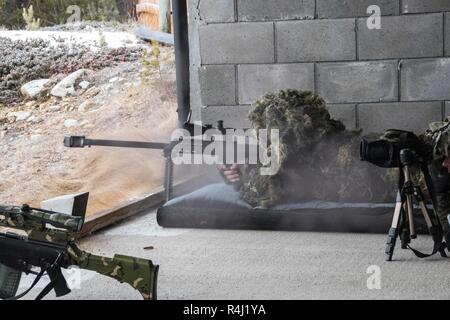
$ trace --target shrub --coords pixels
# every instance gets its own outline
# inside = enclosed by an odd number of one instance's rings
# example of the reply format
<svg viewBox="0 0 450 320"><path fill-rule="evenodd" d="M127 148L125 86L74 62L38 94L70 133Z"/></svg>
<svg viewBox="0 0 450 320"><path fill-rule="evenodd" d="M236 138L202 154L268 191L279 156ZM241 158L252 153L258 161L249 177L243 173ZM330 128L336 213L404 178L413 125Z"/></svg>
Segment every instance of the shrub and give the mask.
<svg viewBox="0 0 450 320"><path fill-rule="evenodd" d="M37 20L34 16L34 14L33 5L30 5L28 9L24 8L23 7L23 11L22 15L24 20L26 24L26 29L29 30L35 30L39 29L40 25L40 21L39 17Z"/></svg>
<svg viewBox="0 0 450 320"><path fill-rule="evenodd" d="M95 1L89 0L0 0L0 25L4 25L9 28L22 28L28 26L23 17L23 9L33 6L33 14L36 19L40 19L42 26L48 26L66 23L71 14L67 9L71 6L78 6L80 9L80 16L81 20L110 21L115 21L121 19L117 5L118 0L99 0ZM126 15L125 19L129 19Z"/></svg>

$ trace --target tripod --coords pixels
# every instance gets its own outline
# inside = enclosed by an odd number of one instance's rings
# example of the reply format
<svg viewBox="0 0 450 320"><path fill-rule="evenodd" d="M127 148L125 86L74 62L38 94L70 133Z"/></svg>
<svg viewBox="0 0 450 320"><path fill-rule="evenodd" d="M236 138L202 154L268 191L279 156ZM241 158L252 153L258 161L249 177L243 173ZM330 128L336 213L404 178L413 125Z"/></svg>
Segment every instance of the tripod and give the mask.
<svg viewBox="0 0 450 320"><path fill-rule="evenodd" d="M415 157L413 153L410 149L402 149L400 153L399 182L399 186L393 220L388 235L386 250L386 261L392 261L394 250L396 243L397 237L400 236L402 249L410 248L416 256L423 258L433 255L439 251L444 258L445 255L445 243L442 243L443 233L439 220L431 216L424 199L424 195L420 187L414 183L411 177L411 166L415 161ZM413 198L417 202L424 218L430 234L432 235L434 242L434 248L432 254L424 254L410 247L409 242L417 237L415 223L413 203ZM428 168L423 165L422 170L432 198L433 194Z"/></svg>

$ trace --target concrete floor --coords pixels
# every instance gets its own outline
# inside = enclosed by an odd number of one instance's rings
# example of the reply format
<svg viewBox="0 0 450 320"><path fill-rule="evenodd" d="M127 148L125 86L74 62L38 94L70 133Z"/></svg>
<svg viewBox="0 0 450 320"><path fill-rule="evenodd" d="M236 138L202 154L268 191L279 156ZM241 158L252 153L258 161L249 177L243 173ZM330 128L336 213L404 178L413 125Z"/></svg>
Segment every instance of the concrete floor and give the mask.
<svg viewBox="0 0 450 320"><path fill-rule="evenodd" d="M394 256L395 262L384 262L385 235L249 231L163 229L156 225L155 213L151 212L117 225L84 240L80 245L85 250L108 256L118 253L148 258L160 265L158 299L450 299L450 261L437 256L427 259L418 259L409 251L398 249ZM62 299L140 299L140 295L129 286L91 272L82 271L81 284L70 280L69 284L78 286L72 293ZM380 268L380 289L368 289L368 268L374 265ZM426 251L431 250L432 242L430 237L423 236L413 242L413 246ZM21 283L21 291L32 282L27 276ZM28 296L32 298L45 286L44 282ZM69 278L74 275L73 271L64 271ZM143 250L152 245L155 250ZM48 298L54 298L52 292Z"/></svg>

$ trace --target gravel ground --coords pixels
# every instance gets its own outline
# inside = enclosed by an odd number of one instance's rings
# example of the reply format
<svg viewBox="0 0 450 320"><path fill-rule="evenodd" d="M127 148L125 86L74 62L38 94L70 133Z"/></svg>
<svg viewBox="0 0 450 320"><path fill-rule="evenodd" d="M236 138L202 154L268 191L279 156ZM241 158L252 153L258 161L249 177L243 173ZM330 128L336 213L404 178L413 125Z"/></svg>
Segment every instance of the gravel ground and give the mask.
<svg viewBox="0 0 450 320"><path fill-rule="evenodd" d="M105 148L76 150L64 148L62 142L65 135L84 135L96 138L109 138L160 141L168 141L170 134L176 123L175 73L173 48L163 46L160 57L161 71L151 70L143 80L142 73L146 68L142 63L140 48L106 49L94 52L81 45L69 54L70 46L49 47L46 41L15 42L0 37L0 49L6 58L0 61L0 91L5 99L12 99L16 103L0 106L0 202L11 204L29 203L37 206L42 200L69 193L91 191L91 197L88 212L92 213L110 208L124 201L148 193L161 184L163 172L163 161L160 151L146 150L114 150ZM29 79L50 76L54 79L53 84L64 76L60 71L68 72L80 68L88 68L92 70L82 80L89 82L89 88L78 89L75 95L61 98L47 96L43 99L22 102L17 93L17 84ZM12 114L18 112L22 115L23 119ZM3 91L4 86L9 86L10 90Z"/></svg>
<svg viewBox="0 0 450 320"><path fill-rule="evenodd" d="M22 40L13 40L6 37L8 35L12 37L14 32L6 31L0 33L0 50L2 53L2 58L0 61L0 105L21 101L20 87L27 82L36 79L48 78L61 76L70 73L79 69L85 69L98 70L123 62L138 60L142 54L142 47L128 47L116 48L102 47L97 50L92 50L91 45L87 43L72 43L68 44L64 43L64 38L61 40L57 38L53 41L60 44L51 43L51 41L37 38ZM48 33L44 35L48 38ZM66 38L71 36L66 34Z"/></svg>

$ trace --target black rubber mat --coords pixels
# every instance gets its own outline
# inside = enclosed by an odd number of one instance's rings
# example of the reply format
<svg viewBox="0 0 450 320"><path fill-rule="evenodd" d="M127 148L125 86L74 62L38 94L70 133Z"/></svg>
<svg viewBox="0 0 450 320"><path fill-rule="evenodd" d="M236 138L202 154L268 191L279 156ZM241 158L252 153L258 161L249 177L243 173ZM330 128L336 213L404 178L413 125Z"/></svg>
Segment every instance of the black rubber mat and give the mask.
<svg viewBox="0 0 450 320"><path fill-rule="evenodd" d="M350 232L361 233L387 233L392 222L395 203L382 204L368 203L341 203L321 201L314 201L282 205L278 205L270 209L253 208L239 198L239 194L229 185L220 183L206 186L189 194L178 197L168 202L157 211L157 220L159 225L168 228L200 228L223 229L271 230L302 231ZM420 234L425 232L425 224L420 212L415 210L417 230Z"/></svg>

